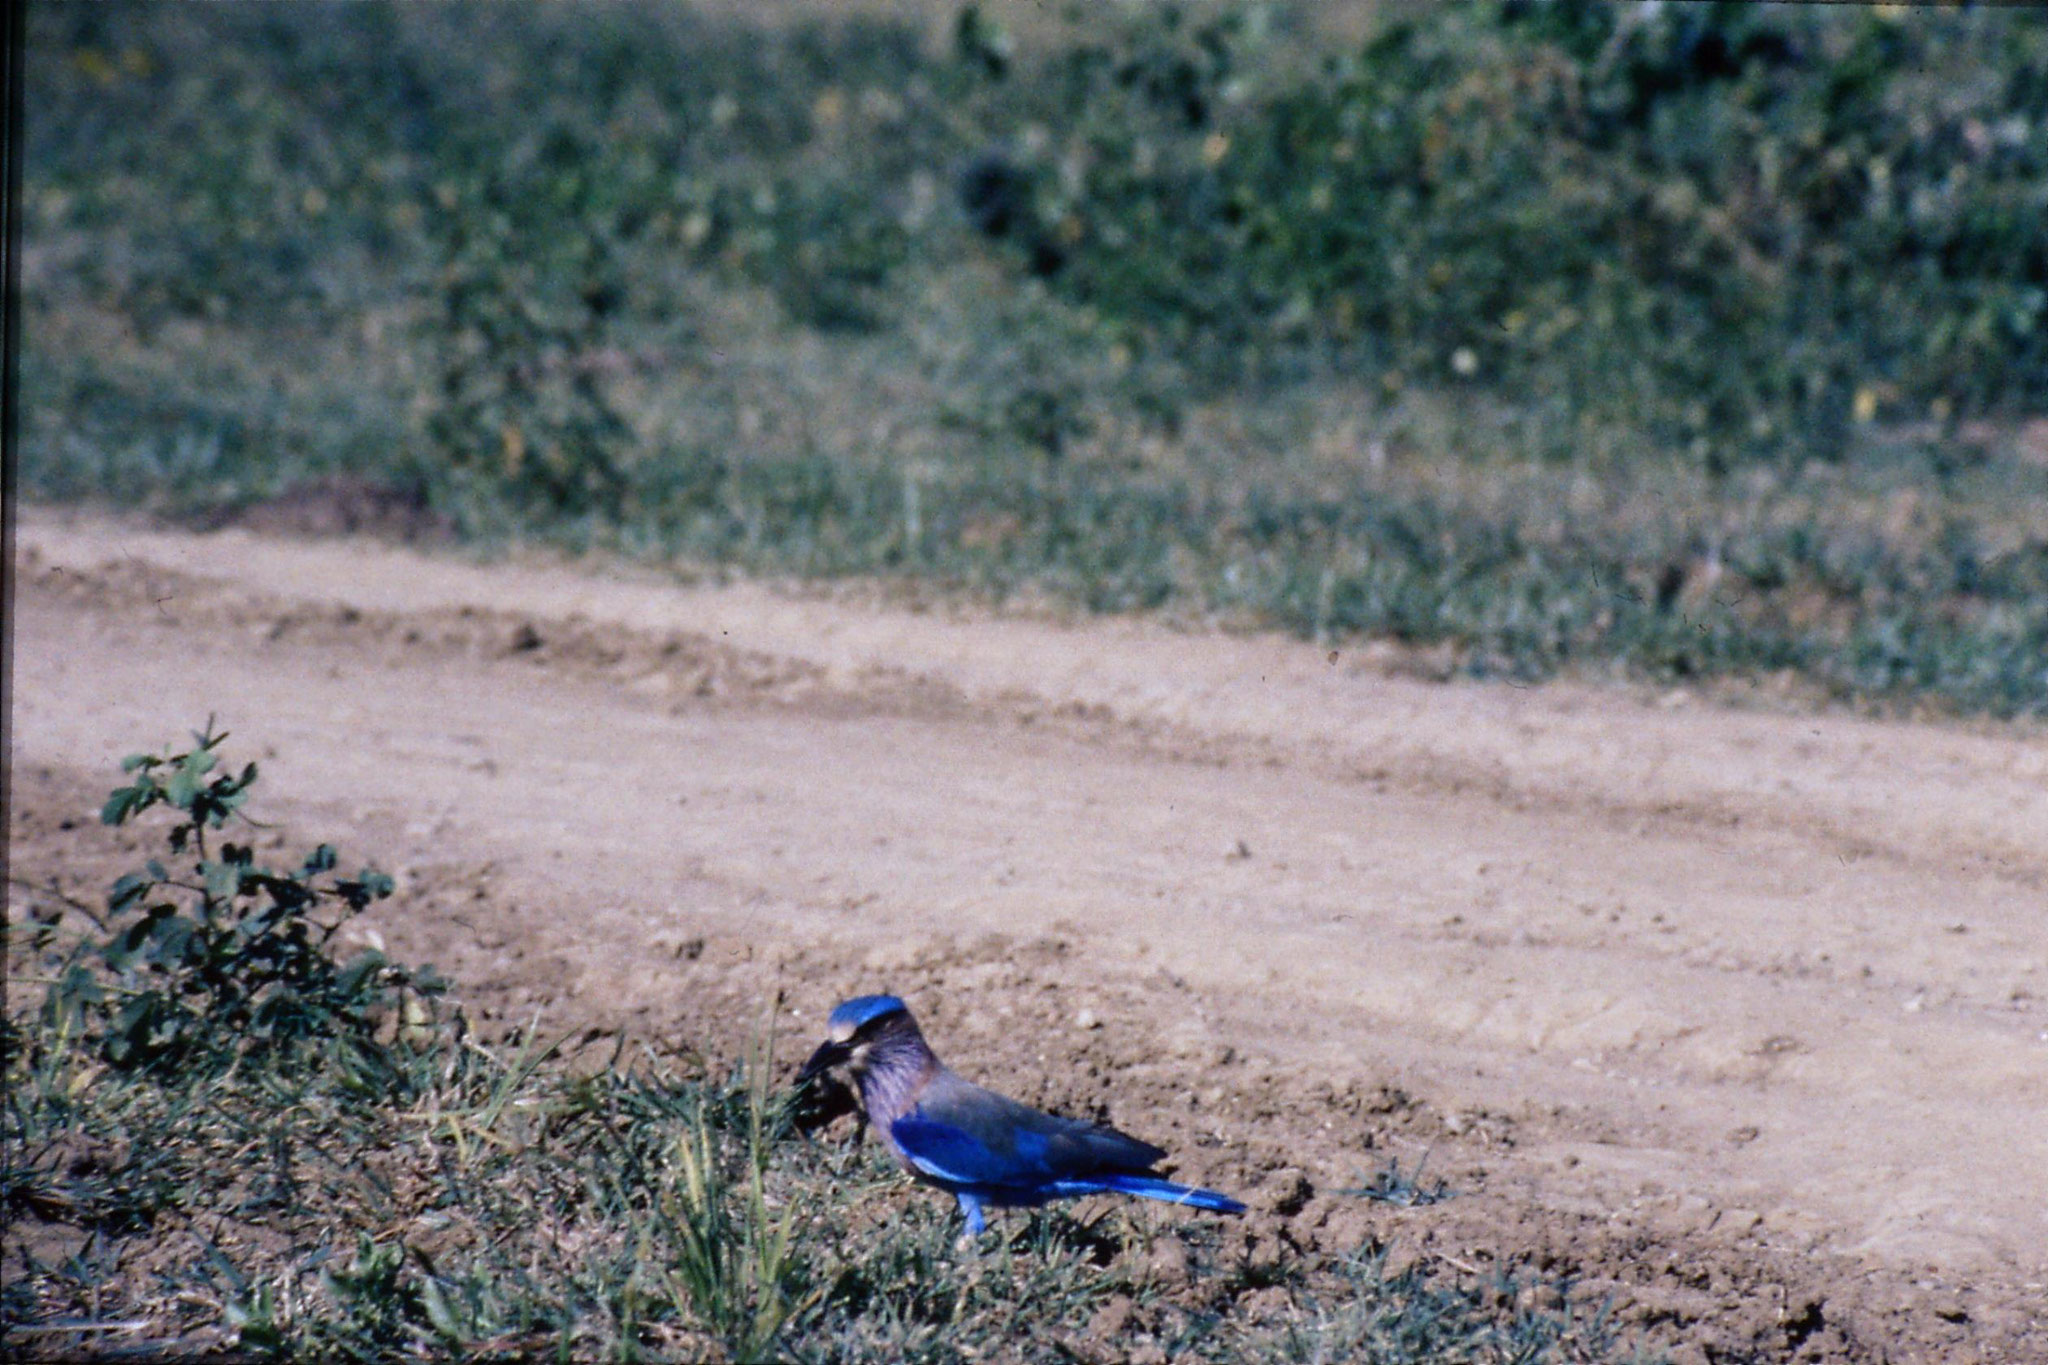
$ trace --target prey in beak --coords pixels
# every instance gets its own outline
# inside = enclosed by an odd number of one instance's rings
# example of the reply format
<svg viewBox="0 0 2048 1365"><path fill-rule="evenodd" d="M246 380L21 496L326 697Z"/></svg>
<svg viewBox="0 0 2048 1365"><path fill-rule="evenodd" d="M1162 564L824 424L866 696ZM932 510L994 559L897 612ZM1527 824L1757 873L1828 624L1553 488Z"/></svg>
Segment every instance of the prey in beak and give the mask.
<svg viewBox="0 0 2048 1365"><path fill-rule="evenodd" d="M907 1027L914 1036L915 1028L902 1001L894 996L872 995L849 1000L834 1010L828 1021L828 1035L795 1076L795 1085L801 1093L797 1114L798 1127L808 1131L823 1127L845 1113L856 1112L863 1130L868 1117L863 1106L869 1061L882 1034ZM852 1086L830 1074L843 1068L850 1074Z"/></svg>
<svg viewBox="0 0 2048 1365"><path fill-rule="evenodd" d="M816 1049L795 1077L795 1084L800 1087L808 1084L819 1076L849 1061L853 1050L849 1042L828 1039Z"/></svg>
<svg viewBox="0 0 2048 1365"><path fill-rule="evenodd" d="M862 1128L865 1124L865 1117L854 1089L832 1072L850 1059L852 1050L848 1045L829 1041L816 1051L795 1076L796 1097L791 1117L799 1131L812 1134L828 1127L847 1114L855 1114Z"/></svg>
<svg viewBox="0 0 2048 1365"><path fill-rule="evenodd" d="M870 1053L880 1035L894 1026L906 1027L915 1033L907 1008L898 997L887 995L870 995L846 1001L834 1010L828 1021L828 1035L799 1072L795 1080L799 1086L838 1066L849 1066L858 1081Z"/></svg>

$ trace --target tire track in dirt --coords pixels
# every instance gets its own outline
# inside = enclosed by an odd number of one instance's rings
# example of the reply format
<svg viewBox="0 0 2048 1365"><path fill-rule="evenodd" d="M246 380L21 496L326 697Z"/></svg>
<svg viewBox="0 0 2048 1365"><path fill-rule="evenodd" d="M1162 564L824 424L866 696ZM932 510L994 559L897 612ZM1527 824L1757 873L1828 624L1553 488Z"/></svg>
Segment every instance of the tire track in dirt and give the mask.
<svg viewBox="0 0 2048 1365"><path fill-rule="evenodd" d="M1714 1256L1830 1265L1836 1297L1947 1350L2027 1323L2040 1310L2048 1212L2012 1191L2048 1189L2048 927L2048 744L2035 732L1647 703L1637 691L1425 685L1291 642L1188 634L1140 623L1021 620L531 564L477 566L366 545L194 537L32 513L24 520L16 629L16 759L85 784L136 745L177 735L210 711L270 750L264 797L277 818L401 855L457 910L464 878L489 882L477 908L427 934L505 990L548 1001L563 1021L704 1023L676 994L679 959L750 1025L779 982L805 1021L850 988L927 982L934 1018L982 1039L984 1065L1057 1073L968 1005L1021 990L1063 1048L1094 1049L1103 1090L1188 1113L1187 1096L1217 1091L1229 1140L1204 1159L1250 1183L1291 1162L1326 1190L1371 1162L1351 1140L1289 1133L1290 1112L1251 1098L1392 1088L1416 1097L1412 1139L1448 1143L1487 1191L1487 1218L1532 1248L1553 1235L1659 1239ZM1976 1285L1962 1324L1921 1300ZM1441 1226L1475 1230L1479 1204L1451 1203ZM1701 1301L1670 1320L1698 1324L1725 1310ZM1102 1029L1057 1027L1085 1005Z"/></svg>

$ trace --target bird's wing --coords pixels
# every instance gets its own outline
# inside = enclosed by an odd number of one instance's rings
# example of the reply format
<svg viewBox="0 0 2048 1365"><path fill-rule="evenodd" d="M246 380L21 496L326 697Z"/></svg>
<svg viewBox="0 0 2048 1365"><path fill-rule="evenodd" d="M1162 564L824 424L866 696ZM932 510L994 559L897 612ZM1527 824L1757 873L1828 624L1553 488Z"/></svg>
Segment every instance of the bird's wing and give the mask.
<svg viewBox="0 0 2048 1365"><path fill-rule="evenodd" d="M1024 1186L1107 1171L1143 1171L1165 1155L1164 1151L1109 1128L1048 1115L944 1073L930 1084L918 1107L891 1124L891 1135L912 1164L934 1178L961 1184Z"/></svg>
<svg viewBox="0 0 2048 1365"><path fill-rule="evenodd" d="M953 1185L981 1186L1017 1183L1015 1167L969 1134L950 1125L920 1117L915 1111L895 1120L890 1130L895 1143L913 1167L928 1177Z"/></svg>

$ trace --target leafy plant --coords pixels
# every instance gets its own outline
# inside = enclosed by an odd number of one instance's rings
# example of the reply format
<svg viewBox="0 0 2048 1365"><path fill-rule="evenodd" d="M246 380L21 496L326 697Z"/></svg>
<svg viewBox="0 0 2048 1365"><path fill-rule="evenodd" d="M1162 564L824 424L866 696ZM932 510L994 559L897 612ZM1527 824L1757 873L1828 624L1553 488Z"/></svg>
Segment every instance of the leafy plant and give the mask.
<svg viewBox="0 0 2048 1365"><path fill-rule="evenodd" d="M257 863L252 846L210 837L238 819L258 776L255 764L217 773L225 732L214 733L211 721L184 753L130 755L121 765L133 781L113 791L100 812L103 823L117 827L160 805L178 813L165 838L172 858L188 860L175 871L156 858L114 883L95 929L77 943L44 1000L45 1021L55 1030L88 1038L108 1063L126 1069L228 1060L259 1053L290 1057L315 1044L360 1045L397 1006L420 1009L446 988L431 968L400 968L370 947L339 963L329 947L345 921L393 891L390 877L367 867L351 878L334 874L339 858L333 846L320 844L294 869L279 873ZM367 1062L375 1052L354 1045L353 1056Z"/></svg>

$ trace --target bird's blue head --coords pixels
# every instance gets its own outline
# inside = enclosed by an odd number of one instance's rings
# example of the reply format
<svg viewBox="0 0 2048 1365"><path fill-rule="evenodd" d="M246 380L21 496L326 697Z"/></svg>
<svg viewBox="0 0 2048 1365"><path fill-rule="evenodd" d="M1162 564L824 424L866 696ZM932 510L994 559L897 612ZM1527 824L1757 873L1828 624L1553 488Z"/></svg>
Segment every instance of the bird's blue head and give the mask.
<svg viewBox="0 0 2048 1365"><path fill-rule="evenodd" d="M907 1007L901 999L891 994L861 996L847 1000L835 1008L828 1020L828 1032L833 1041L844 1042L876 1020L893 1014L907 1013Z"/></svg>
<svg viewBox="0 0 2048 1365"><path fill-rule="evenodd" d="M828 1036L802 1069L797 1078L799 1084L841 1063L848 1063L858 1074L875 1044L877 1026L887 1029L891 1021L909 1021L908 1008L901 999L892 995L868 995L847 1000L834 1009L828 1020ZM908 1025L910 1039L919 1039L913 1022Z"/></svg>

